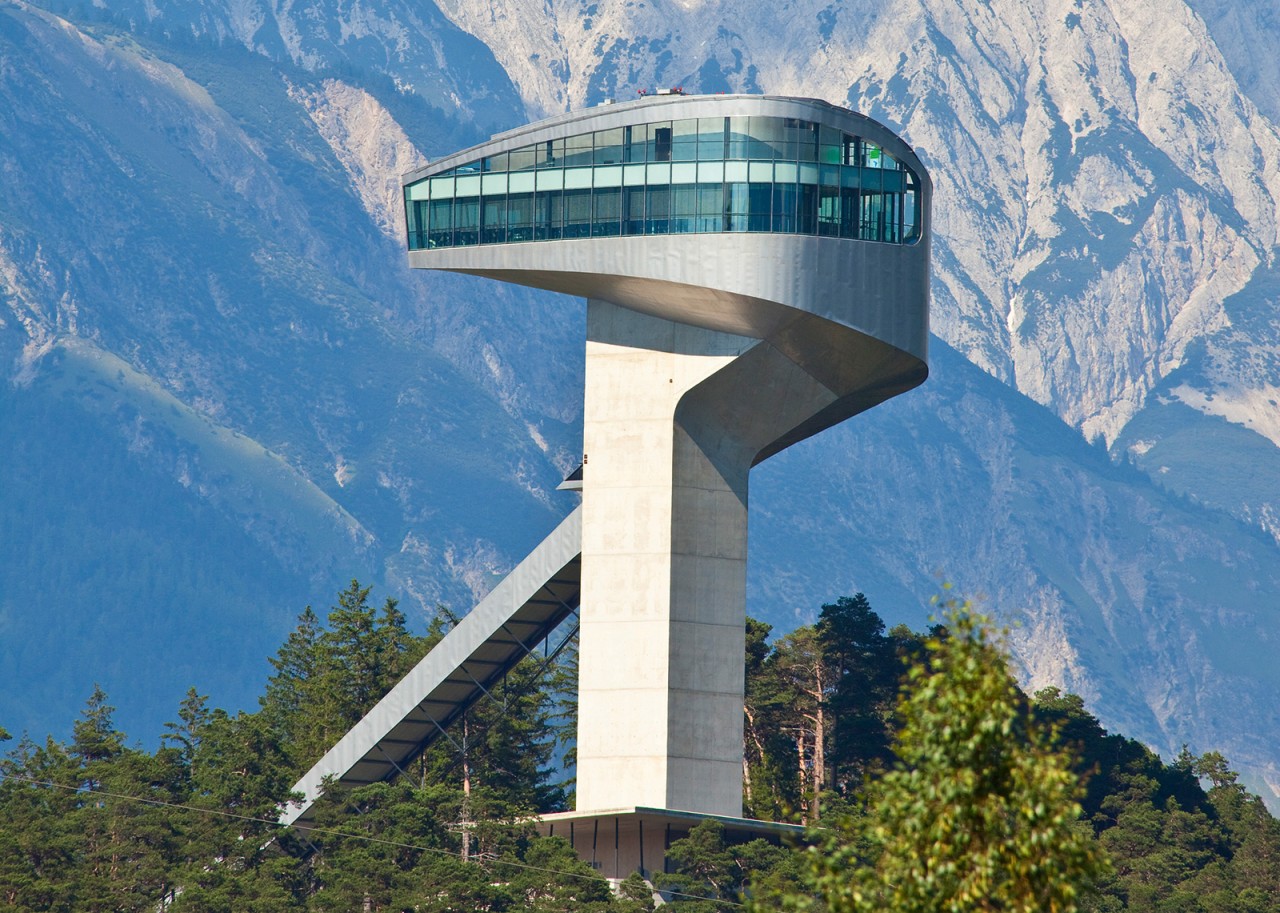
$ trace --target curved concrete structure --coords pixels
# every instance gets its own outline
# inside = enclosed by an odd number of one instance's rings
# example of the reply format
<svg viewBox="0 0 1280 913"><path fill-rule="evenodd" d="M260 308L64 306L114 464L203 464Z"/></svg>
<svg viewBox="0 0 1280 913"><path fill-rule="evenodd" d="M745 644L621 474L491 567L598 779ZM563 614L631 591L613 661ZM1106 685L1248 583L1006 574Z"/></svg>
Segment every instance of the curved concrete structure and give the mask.
<svg viewBox="0 0 1280 913"><path fill-rule="evenodd" d="M728 816L741 815L743 650L748 473L753 464L924 381L927 371L930 181L910 148L879 123L816 100L750 96L664 96L573 113L515 130L406 177L412 266L457 271L588 298L577 801L578 812L644 806Z"/></svg>

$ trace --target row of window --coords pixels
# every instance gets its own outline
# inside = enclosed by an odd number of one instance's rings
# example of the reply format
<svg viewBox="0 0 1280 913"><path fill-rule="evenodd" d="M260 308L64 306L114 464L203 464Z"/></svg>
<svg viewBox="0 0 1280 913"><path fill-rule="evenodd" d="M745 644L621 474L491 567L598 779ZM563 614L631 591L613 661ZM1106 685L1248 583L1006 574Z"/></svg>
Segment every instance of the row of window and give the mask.
<svg viewBox="0 0 1280 913"><path fill-rule="evenodd" d="M913 186L903 192L833 184L721 182L693 184L570 188L489 196L434 199L408 203L410 249L422 249L572 238L719 232L765 232L806 234L906 244L918 237L917 195Z"/></svg>
<svg viewBox="0 0 1280 913"><path fill-rule="evenodd" d="M824 125L793 118L751 116L721 117L683 119L608 129L565 138L554 139L470 162L444 172L443 176L511 172L596 165L745 160L841 164L895 170L903 166L880 147L857 136Z"/></svg>

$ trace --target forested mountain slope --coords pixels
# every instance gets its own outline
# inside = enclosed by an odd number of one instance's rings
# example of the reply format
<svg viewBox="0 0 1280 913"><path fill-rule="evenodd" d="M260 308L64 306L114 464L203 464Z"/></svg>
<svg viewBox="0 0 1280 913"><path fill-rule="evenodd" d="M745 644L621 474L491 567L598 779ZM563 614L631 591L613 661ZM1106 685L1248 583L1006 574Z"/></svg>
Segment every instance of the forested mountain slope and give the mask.
<svg viewBox="0 0 1280 913"><path fill-rule="evenodd" d="M552 489L580 451L581 303L454 277L413 275L404 267L396 186L403 170L530 118L656 85L817 95L884 119L917 147L937 183L933 376L924 388L776 458L754 474L751 611L789 628L835 592L865 590L890 619L923 623L935 571L957 579L1021 627L1015 641L1027 682L1067 684L1104 720L1166 752L1222 750L1256 784L1280 784L1275 655L1280 416L1275 257L1280 170L1270 66L1248 50L1277 27L1272 16L1213 4L900 0L890 3L673 3L424 4L61 3L0 5L0 401L5 473L0 498L0 724L39 733L60 724L100 680L132 734L156 733L174 692L198 679L230 707L253 702L252 674L298 609L354 575L388 585L419 620L440 599L462 611L573 505Z"/></svg>

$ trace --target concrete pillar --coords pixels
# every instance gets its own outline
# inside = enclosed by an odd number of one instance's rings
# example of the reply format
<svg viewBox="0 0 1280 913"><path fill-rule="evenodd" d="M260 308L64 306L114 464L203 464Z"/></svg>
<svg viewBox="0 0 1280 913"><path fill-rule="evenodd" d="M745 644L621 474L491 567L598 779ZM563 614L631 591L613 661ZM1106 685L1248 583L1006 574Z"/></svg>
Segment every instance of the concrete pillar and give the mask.
<svg viewBox="0 0 1280 913"><path fill-rule="evenodd" d="M754 339L681 324L593 300L589 301L584 422L583 543L577 762L577 806L580 811L642 805L734 816L741 815L742 702L748 469L750 464L731 427L714 427L701 415L690 430L675 419L681 401L693 390L760 342Z"/></svg>

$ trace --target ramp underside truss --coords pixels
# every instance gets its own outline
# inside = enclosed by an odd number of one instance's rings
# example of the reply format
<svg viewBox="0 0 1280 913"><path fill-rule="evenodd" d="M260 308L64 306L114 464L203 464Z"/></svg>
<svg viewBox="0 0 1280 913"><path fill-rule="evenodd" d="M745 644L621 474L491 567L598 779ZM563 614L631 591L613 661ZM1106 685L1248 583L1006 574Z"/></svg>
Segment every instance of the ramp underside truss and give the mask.
<svg viewBox="0 0 1280 913"><path fill-rule="evenodd" d="M390 779L437 738L449 737L446 730L467 708L492 691L521 659L531 654L579 607L582 533L579 507L495 588L293 787L305 796L301 805L290 805L280 817L283 824L304 828L313 822L313 807L327 776L350 788Z"/></svg>

